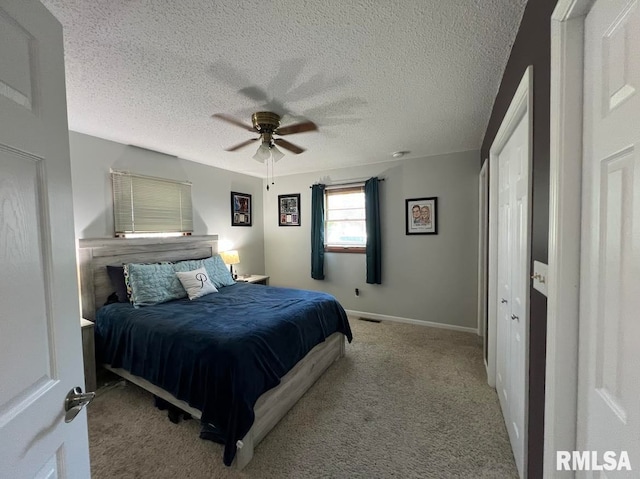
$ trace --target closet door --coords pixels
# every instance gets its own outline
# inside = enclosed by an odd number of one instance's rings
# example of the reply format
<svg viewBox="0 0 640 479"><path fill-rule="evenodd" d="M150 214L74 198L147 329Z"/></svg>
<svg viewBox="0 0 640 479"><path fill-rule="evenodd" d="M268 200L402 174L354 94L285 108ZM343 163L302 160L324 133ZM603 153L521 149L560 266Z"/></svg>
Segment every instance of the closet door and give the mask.
<svg viewBox="0 0 640 479"><path fill-rule="evenodd" d="M499 155L498 166L498 202L499 206L498 221L498 301L497 310L498 314L497 327L496 387L503 411L508 411L510 402L510 379L511 375L509 371L511 312L510 306L511 298L511 271L508 259L511 255L510 250L511 217L510 204L510 186L509 169L511 154L511 147L508 143Z"/></svg>
<svg viewBox="0 0 640 479"><path fill-rule="evenodd" d="M496 387L517 466L522 477L524 469L526 408L527 404L527 320L529 279L528 274L529 247L528 242L529 175L528 152L528 116L523 114L498 157L499 192L498 245L498 305Z"/></svg>
<svg viewBox="0 0 640 479"><path fill-rule="evenodd" d="M529 206L528 141L528 118L524 116L515 130L510 141L511 144L509 178L510 185L509 196L511 219L510 230L510 250L508 258L511 275L511 294L509 322L509 340L510 388L509 421L507 425L514 454L521 475L523 477L525 437L525 425L527 405L527 378L528 364L526 340L527 336L527 321L529 284L528 211Z"/></svg>
<svg viewBox="0 0 640 479"><path fill-rule="evenodd" d="M530 281L530 245L531 173L532 99L533 70L530 65L525 71L490 149L490 273L489 334L495 338L495 382L498 395L519 475L524 478L527 463L528 353L528 320ZM495 323L493 334L491 327Z"/></svg>

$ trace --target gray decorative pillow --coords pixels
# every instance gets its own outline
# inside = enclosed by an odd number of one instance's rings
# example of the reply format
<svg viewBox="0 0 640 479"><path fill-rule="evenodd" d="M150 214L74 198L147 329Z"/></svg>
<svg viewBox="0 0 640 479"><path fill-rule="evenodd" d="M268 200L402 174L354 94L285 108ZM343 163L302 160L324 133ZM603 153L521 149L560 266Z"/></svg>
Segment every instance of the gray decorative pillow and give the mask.
<svg viewBox="0 0 640 479"><path fill-rule="evenodd" d="M190 300L192 300L209 294L218 292L218 291L210 280L207 272L204 267L192 271L184 272L177 272L175 273L186 291Z"/></svg>

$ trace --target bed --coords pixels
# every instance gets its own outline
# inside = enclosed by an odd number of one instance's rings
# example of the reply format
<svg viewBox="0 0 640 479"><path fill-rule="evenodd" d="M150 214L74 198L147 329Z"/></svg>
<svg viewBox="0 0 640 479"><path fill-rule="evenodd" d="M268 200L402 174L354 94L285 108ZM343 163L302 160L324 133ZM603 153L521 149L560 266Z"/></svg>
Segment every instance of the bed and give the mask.
<svg viewBox="0 0 640 479"><path fill-rule="evenodd" d="M252 458L254 448L328 367L344 354L345 337L351 339L351 334L344 310L331 296L321 293L241 283L221 288L219 292L192 301L180 299L159 305L134 308L129 304L117 303L103 306L113 289L106 270L106 265L185 260L209 257L217 252L217 236L193 236L176 238L132 239L82 239L79 244L80 279L83 317L96 322L96 347L107 368L206 423L214 424L221 430L225 446L224 463L242 469Z"/></svg>

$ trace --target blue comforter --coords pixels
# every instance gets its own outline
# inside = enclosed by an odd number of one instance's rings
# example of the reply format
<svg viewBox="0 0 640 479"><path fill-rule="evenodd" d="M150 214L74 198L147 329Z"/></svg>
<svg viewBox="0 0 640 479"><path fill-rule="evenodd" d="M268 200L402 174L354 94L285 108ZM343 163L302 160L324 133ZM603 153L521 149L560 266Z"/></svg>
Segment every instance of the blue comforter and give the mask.
<svg viewBox="0 0 640 479"><path fill-rule="evenodd" d="M127 303L115 303L104 306L97 312L95 328L97 357L100 362L124 369L153 383L202 412L202 421L213 424L225 437L224 464L231 465L236 452L236 442L248 432L254 421L253 407L259 396L279 384L281 378L316 345L335 332L341 332L351 341L352 335L345 311L333 296L325 293L241 283L219 289L216 293L191 301L184 299L137 309Z"/></svg>

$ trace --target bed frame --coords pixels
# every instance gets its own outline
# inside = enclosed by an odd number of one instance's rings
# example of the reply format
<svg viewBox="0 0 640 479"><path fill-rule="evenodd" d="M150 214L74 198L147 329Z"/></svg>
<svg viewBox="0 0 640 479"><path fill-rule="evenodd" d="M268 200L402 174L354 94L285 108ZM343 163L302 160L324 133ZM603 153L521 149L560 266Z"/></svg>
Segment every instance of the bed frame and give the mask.
<svg viewBox="0 0 640 479"><path fill-rule="evenodd" d="M83 318L94 321L96 311L113 291L106 269L106 265L116 265L135 262L139 263L146 262L174 261L205 258L217 253L218 235L152 238L128 239L113 238L95 239L80 239L78 252L82 310ZM345 336L341 333L334 333L324 342L315 347L282 378L279 385L260 396L254 408L255 419L251 429L239 443L234 463L238 469L244 468L253 457L254 448L334 361L343 356L345 348ZM162 389L141 378L119 368L112 368L108 365L102 365L107 369L160 397L197 418L201 418L201 412Z"/></svg>

